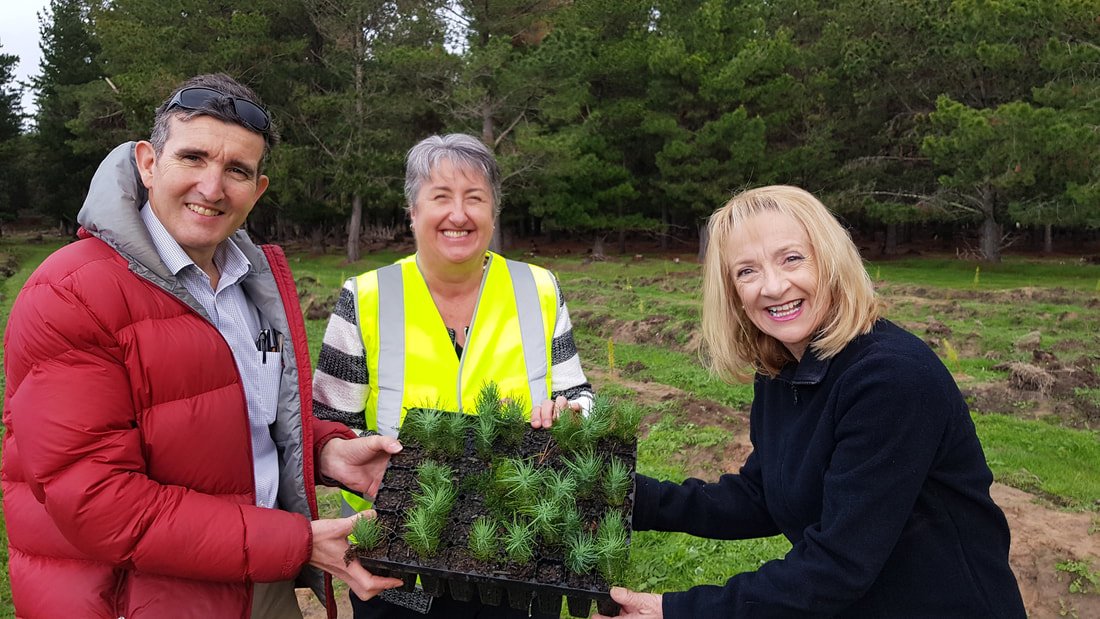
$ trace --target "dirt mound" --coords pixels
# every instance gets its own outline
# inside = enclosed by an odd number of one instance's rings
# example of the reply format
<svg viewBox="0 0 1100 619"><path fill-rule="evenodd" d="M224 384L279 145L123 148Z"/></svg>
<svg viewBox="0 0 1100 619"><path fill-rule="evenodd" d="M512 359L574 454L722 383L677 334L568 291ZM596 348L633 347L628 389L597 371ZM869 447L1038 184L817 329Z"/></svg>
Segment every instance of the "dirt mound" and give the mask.
<svg viewBox="0 0 1100 619"><path fill-rule="evenodd" d="M887 284L881 287L884 296L891 298L899 296L909 296L926 300L980 300L992 303L1005 304L1042 303L1056 305L1080 305L1087 306L1089 302L1095 300L1095 295L1089 292L1076 291L1060 287L1050 288L1027 287L1005 290L985 290L937 288L900 284Z"/></svg>
<svg viewBox="0 0 1100 619"><path fill-rule="evenodd" d="M1063 362L1053 350L1035 349L1032 353L1032 363L1013 362L995 365L993 369L1010 373L1008 380L968 386L964 392L972 409L977 411L1007 413L1033 419L1051 415L1057 416L1063 425L1080 429L1095 428L1100 421L1100 401L1093 393L1100 385L1100 376L1096 371L1100 358L1095 355L1083 355L1070 362Z"/></svg>
<svg viewBox="0 0 1100 619"><path fill-rule="evenodd" d="M640 320L625 320L588 310L571 311L571 316L575 329L589 333L594 333L603 338L611 338L617 343L657 345L683 352L693 352L697 350L700 339L697 327L692 323L665 315L655 314Z"/></svg>
<svg viewBox="0 0 1100 619"><path fill-rule="evenodd" d="M1030 364L1013 362L1008 364L1009 374L1009 386L1022 391L1034 391L1043 394L1048 394L1056 379L1051 373L1042 368Z"/></svg>

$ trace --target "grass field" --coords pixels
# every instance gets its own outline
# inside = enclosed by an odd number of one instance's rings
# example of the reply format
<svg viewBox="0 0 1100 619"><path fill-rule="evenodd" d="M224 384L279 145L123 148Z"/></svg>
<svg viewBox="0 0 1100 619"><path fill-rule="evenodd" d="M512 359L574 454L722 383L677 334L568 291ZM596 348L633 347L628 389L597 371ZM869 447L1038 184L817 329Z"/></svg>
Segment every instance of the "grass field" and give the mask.
<svg viewBox="0 0 1100 619"><path fill-rule="evenodd" d="M1100 383L1055 383L1049 392L1037 394L1008 388L1015 364L1038 363L1035 349L1020 347L1021 338L1038 337L1048 371L1056 379L1094 375L1100 370L1100 352L1095 343L1095 331L1100 322L1100 266L1011 258L995 267L948 259L913 259L869 264L868 269L885 302L887 316L929 341L952 370L970 401L989 464L998 480L1034 493L1058 508L1096 512L1100 506ZM752 393L748 386L723 384L701 368L698 350L700 267L693 260L659 257L591 262L568 256L559 258L526 258L557 272L569 304L582 357L599 390L621 397L637 397L638 385L667 388L728 413L686 419L678 407L662 401L639 400L650 412L639 448L639 472L676 481L706 465L706 455L723 449L737 428L728 411L746 412ZM782 555L790 546L780 538L729 543L646 531L634 536L628 586L653 591L679 590L701 583L719 584L730 576ZM290 258L302 292L312 350L315 356L336 291L345 278L394 260L397 254L375 254L349 266L336 255L318 257L292 253ZM19 268L0 284L0 327L5 321L19 286L56 244L15 243L0 239L0 266L13 255ZM13 616L8 596L6 542L0 547L0 617Z"/></svg>

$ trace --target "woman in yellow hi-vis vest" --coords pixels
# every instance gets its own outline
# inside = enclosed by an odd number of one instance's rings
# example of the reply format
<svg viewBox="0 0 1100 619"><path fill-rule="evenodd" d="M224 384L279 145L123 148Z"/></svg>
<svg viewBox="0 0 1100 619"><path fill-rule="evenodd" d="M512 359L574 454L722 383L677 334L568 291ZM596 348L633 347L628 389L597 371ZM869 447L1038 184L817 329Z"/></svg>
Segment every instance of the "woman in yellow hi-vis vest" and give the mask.
<svg viewBox="0 0 1100 619"><path fill-rule="evenodd" d="M479 388L488 380L496 381L503 394L529 402L533 427L548 427L564 407L587 411L594 397L580 364L565 303L553 274L540 267L507 259L488 251L500 205L500 172L492 153L480 141L466 134L427 137L407 154L405 190L407 209L416 242L416 253L391 265L346 280L326 331L314 379L314 414L320 418L340 421L357 430L397 436L406 409L429 402L451 410L471 411ZM356 617L423 617L426 606L428 616L482 618L541 617L536 613L422 595L390 591L365 603L350 595ZM360 511L370 506L363 498L345 492L346 510Z"/></svg>

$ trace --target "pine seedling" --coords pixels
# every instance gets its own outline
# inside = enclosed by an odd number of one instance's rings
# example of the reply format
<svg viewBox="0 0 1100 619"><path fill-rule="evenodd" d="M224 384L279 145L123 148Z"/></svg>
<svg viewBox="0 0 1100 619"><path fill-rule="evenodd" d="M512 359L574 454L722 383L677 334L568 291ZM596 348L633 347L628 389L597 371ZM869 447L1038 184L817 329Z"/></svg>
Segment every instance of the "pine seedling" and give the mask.
<svg viewBox="0 0 1100 619"><path fill-rule="evenodd" d="M630 468L623 460L612 457L602 480L602 488L605 501L609 506L616 507L623 505L631 483Z"/></svg>
<svg viewBox="0 0 1100 619"><path fill-rule="evenodd" d="M595 540L591 534L583 530L569 537L566 544L565 564L568 570L578 575L589 573L596 565L599 558L598 549Z"/></svg>
<svg viewBox="0 0 1100 619"><path fill-rule="evenodd" d="M501 394L498 385L492 381L484 383L475 400L475 411L478 416L483 416L496 419L500 416L501 405Z"/></svg>
<svg viewBox="0 0 1100 619"><path fill-rule="evenodd" d="M421 486L421 492L414 495L413 499L415 505L422 508L440 521L440 528L453 507L457 497L457 488L453 485Z"/></svg>
<svg viewBox="0 0 1100 619"><path fill-rule="evenodd" d="M500 412L500 426L498 436L503 445L514 448L520 446L528 425L525 415L525 409L522 399L510 398L503 401Z"/></svg>
<svg viewBox="0 0 1100 619"><path fill-rule="evenodd" d="M603 396L596 396L591 408L588 413L583 419L581 425L583 437L585 444L595 446L599 440L608 435L612 428L614 410L611 401Z"/></svg>
<svg viewBox="0 0 1100 619"><path fill-rule="evenodd" d="M494 450L494 443L497 437L499 429L499 421L494 415L478 415L475 419L473 424L474 430L474 443L475 449L479 455L486 459L491 458Z"/></svg>
<svg viewBox="0 0 1100 619"><path fill-rule="evenodd" d="M421 461L416 470L417 478L422 489L426 486L432 487L440 485L453 486L454 471L450 466L436 461L426 459Z"/></svg>
<svg viewBox="0 0 1100 619"><path fill-rule="evenodd" d="M517 508L532 504L537 500L542 483L542 473L531 460L510 458L500 462L496 471L495 480L496 484L501 490L507 504Z"/></svg>
<svg viewBox="0 0 1100 619"><path fill-rule="evenodd" d="M522 512L530 517L530 522L536 533L544 542L550 545L556 545L560 543L562 535L561 510L561 505L547 496L538 501L523 508Z"/></svg>
<svg viewBox="0 0 1100 619"><path fill-rule="evenodd" d="M385 531L380 521L376 518L369 518L361 516L355 520L351 534L352 540L352 545L363 550L371 550L377 547L380 542L385 538Z"/></svg>
<svg viewBox="0 0 1100 619"><path fill-rule="evenodd" d="M407 413L398 437L413 444L419 444L430 452L435 450L438 430L445 412L435 408L412 409Z"/></svg>
<svg viewBox="0 0 1100 619"><path fill-rule="evenodd" d="M560 416L549 429L559 448L564 452L570 453L583 446L584 437L582 432L583 416L578 412L567 406Z"/></svg>
<svg viewBox="0 0 1100 619"><path fill-rule="evenodd" d="M425 434L421 428L421 421L420 419L421 409L411 408L406 411L401 423L399 430L399 438L403 444L412 445L421 445L421 437Z"/></svg>
<svg viewBox="0 0 1100 619"><path fill-rule="evenodd" d="M615 407L614 419L613 423L612 434L624 442L629 443L635 439L637 435L641 420L644 415L644 409L635 402L625 402Z"/></svg>
<svg viewBox="0 0 1100 619"><path fill-rule="evenodd" d="M457 498L458 492L457 487L453 481L453 469L446 465L429 460L421 462L417 469L419 489L413 496L413 503L433 520L433 526L441 530Z"/></svg>
<svg viewBox="0 0 1100 619"><path fill-rule="evenodd" d="M617 376L615 361L614 342L613 338L609 337L607 342L608 360L608 366L612 375Z"/></svg>
<svg viewBox="0 0 1100 619"><path fill-rule="evenodd" d="M529 563L533 557L535 541L534 528L525 519L514 517L512 521L508 521L504 523L505 528L504 545L506 553L513 562L521 565Z"/></svg>
<svg viewBox="0 0 1100 619"><path fill-rule="evenodd" d="M627 553L627 537L625 525L621 516L614 511L605 513L597 528L595 539L598 557L597 566L602 576L610 583L621 583L625 572Z"/></svg>
<svg viewBox="0 0 1100 619"><path fill-rule="evenodd" d="M566 471L554 469L547 469L543 476L545 495L560 505L564 505L573 500L577 490L577 481Z"/></svg>
<svg viewBox="0 0 1100 619"><path fill-rule="evenodd" d="M434 555L438 549L442 524L438 518L423 507L415 507L410 511L404 524L405 531L403 538L412 550L422 557L428 557Z"/></svg>
<svg viewBox="0 0 1100 619"><path fill-rule="evenodd" d="M437 431L438 435L435 444L436 451L441 454L454 457L460 455L464 452L466 431L468 424L468 416L463 413L453 413L449 412L443 414Z"/></svg>
<svg viewBox="0 0 1100 619"><path fill-rule="evenodd" d="M571 476L576 480L578 491L581 496L592 496L595 490L603 468L603 461L590 446L578 451L570 458L563 458L562 462L570 472Z"/></svg>
<svg viewBox="0 0 1100 619"><path fill-rule="evenodd" d="M468 541L468 548L472 556L479 561L488 562L493 560L496 554L498 546L497 541L497 523L491 519L486 517L480 517L474 523L471 529Z"/></svg>
<svg viewBox="0 0 1100 619"><path fill-rule="evenodd" d="M563 508L560 516L562 524L562 528L566 536L571 532L581 531L586 526L581 513L575 502L571 502Z"/></svg>

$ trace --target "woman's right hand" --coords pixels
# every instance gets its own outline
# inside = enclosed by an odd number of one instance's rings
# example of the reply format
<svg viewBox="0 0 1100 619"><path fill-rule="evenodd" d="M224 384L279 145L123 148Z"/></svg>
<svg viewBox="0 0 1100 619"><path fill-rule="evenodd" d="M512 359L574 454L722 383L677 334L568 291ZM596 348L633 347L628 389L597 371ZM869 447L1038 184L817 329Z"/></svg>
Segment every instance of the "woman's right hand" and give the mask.
<svg viewBox="0 0 1100 619"><path fill-rule="evenodd" d="M663 619L662 594L656 594L635 592L622 587L612 587L610 591L611 598L621 606L620 613L618 619ZM594 614L591 619L617 619L598 614Z"/></svg>
<svg viewBox="0 0 1100 619"><path fill-rule="evenodd" d="M533 408L530 419L531 425L534 429L544 428L549 429L560 415L567 408L577 411L581 411L581 404L578 402L569 402L565 396L558 396L555 400L548 399Z"/></svg>

